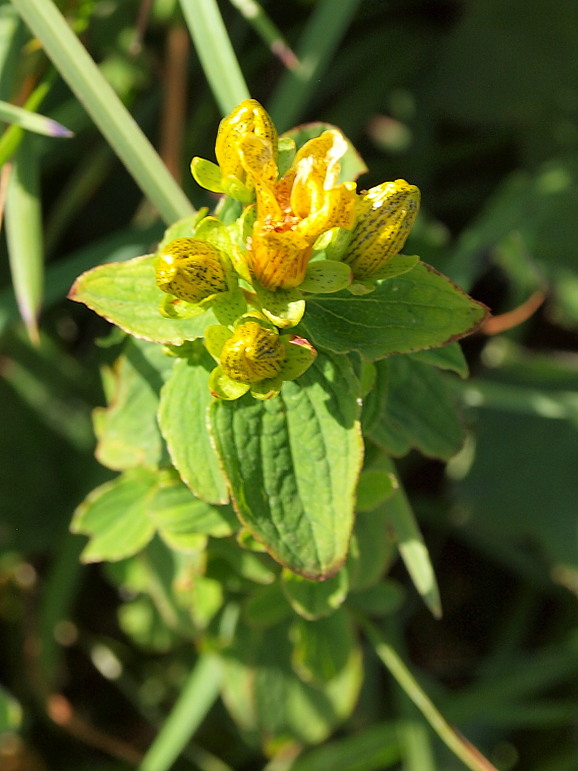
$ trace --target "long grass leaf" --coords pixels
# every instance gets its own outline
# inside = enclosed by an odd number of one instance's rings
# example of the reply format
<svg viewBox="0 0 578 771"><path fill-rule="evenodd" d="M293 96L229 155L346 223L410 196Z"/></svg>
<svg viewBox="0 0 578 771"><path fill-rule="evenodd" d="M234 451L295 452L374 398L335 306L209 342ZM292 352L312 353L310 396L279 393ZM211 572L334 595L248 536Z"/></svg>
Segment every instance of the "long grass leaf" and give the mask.
<svg viewBox="0 0 578 771"><path fill-rule="evenodd" d="M400 486L383 504L389 516L389 525L403 561L415 587L434 616L439 619L442 614L440 595L432 563L417 521L403 488ZM395 467L391 461L384 459L383 464L387 463L386 471L395 474Z"/></svg>
<svg viewBox="0 0 578 771"><path fill-rule="evenodd" d="M285 67L292 70L298 67L299 62L295 54L284 37L281 31L273 22L256 0L230 0L231 3L244 17L269 48L274 55L278 57Z"/></svg>
<svg viewBox="0 0 578 771"><path fill-rule="evenodd" d="M295 51L300 64L295 68L285 72L268 107L270 113L279 129L285 130L291 127L298 119L304 107L314 91L324 71L338 47L358 7L360 0L319 0L308 24Z"/></svg>
<svg viewBox="0 0 578 771"><path fill-rule="evenodd" d="M459 734L444 718L418 683L394 648L383 636L376 626L364 618L359 617L360 622L369 640L373 646L376 654L406 694L420 710L432 728L446 745L466 766L471 771L498 771L495 767L466 739Z"/></svg>
<svg viewBox="0 0 578 771"><path fill-rule="evenodd" d="M13 123L5 130L0 138L0 168L12 158L19 146L25 134L24 129L20 126ZM48 76L35 88L26 101L24 108L28 111L33 113L40 105L48 93L52 84L53 79L52 76Z"/></svg>
<svg viewBox="0 0 578 771"><path fill-rule="evenodd" d="M249 92L233 49L217 4L215 0L179 0L184 16L210 87L223 115L228 114L239 103L250 96Z"/></svg>
<svg viewBox="0 0 578 771"><path fill-rule="evenodd" d="M178 757L193 735L218 696L222 674L220 660L212 654L204 654L198 661L186 682L174 707L159 733L139 766L139 771L169 771Z"/></svg>
<svg viewBox="0 0 578 771"><path fill-rule="evenodd" d="M24 129L37 133L53 137L72 137L72 132L53 119L19 107L10 103L4 101L0 101L0 121L14 124L19 126Z"/></svg>
<svg viewBox="0 0 578 771"><path fill-rule="evenodd" d="M192 207L186 196L171 176L159 156L101 73L98 67L70 28L52 0L11 0L14 6L35 35L71 89L83 104L95 123L145 194L156 207L165 222L170 223L191 213Z"/></svg>
<svg viewBox="0 0 578 771"><path fill-rule="evenodd" d="M12 165L6 199L6 229L9 260L12 280L20 312L32 342L38 342L37 319L41 304L44 268L41 207L39 193L39 165L33 142L29 136L20 146Z"/></svg>

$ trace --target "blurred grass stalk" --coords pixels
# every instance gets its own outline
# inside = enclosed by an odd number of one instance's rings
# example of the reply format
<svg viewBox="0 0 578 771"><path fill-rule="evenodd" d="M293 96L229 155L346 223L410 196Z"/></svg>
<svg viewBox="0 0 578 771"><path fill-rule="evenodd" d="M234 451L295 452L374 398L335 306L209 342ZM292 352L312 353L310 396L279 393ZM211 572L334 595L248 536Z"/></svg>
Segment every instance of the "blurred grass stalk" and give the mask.
<svg viewBox="0 0 578 771"><path fill-rule="evenodd" d="M41 305L44 271L44 260L42 230L42 219L39 188L39 164L32 137L25 137L17 150L13 162L3 168L3 178L9 177L7 188L5 217L7 242L11 274L20 313L32 342L38 345L39 339L37 320Z"/></svg>
<svg viewBox="0 0 578 771"><path fill-rule="evenodd" d="M292 49L288 44L279 28L274 24L270 18L265 12L259 3L254 0L230 0L230 2L243 16L261 38L275 56L277 56L287 69L292 70L296 69L299 65L299 61Z"/></svg>
<svg viewBox="0 0 578 771"><path fill-rule="evenodd" d="M0 101L0 121L10 123L33 132L53 137L72 137L72 132L53 119L19 107L8 102Z"/></svg>
<svg viewBox="0 0 578 771"><path fill-rule="evenodd" d="M230 113L240 102L251 97L243 76L218 7L216 0L179 0L183 14L209 85L223 115Z"/></svg>
<svg viewBox="0 0 578 771"><path fill-rule="evenodd" d="M268 106L268 110L279 130L283 131L288 129L298 120L303 109L313 92L323 71L328 65L354 16L361 0L318 0L314 10L296 49L296 53L299 64L294 69L286 70Z"/></svg>
<svg viewBox="0 0 578 771"><path fill-rule="evenodd" d="M443 742L465 765L471 771L497 771L494 765L489 762L475 747L447 722L418 683L394 648L385 638L377 627L366 618L359 617L359 621L374 649L378 657L406 694L421 712L429 724Z"/></svg>
<svg viewBox="0 0 578 771"><path fill-rule="evenodd" d="M164 221L169 224L192 213L192 206L150 143L101 73L98 67L68 25L65 19L51 0L11 0L12 4L37 38L65 81L84 106L97 126L147 197L155 205Z"/></svg>
<svg viewBox="0 0 578 771"><path fill-rule="evenodd" d="M222 677L222 666L218 657L206 651L199 659L182 688L176 703L156 738L148 750L137 771L169 771L209 711L219 694Z"/></svg>

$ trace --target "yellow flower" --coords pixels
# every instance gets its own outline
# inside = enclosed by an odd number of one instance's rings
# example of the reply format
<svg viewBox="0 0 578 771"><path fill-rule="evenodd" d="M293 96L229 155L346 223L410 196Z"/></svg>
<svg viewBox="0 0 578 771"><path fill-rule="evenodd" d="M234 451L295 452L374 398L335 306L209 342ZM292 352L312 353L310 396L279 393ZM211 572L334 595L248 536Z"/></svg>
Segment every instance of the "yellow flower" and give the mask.
<svg viewBox="0 0 578 771"><path fill-rule="evenodd" d="M306 143L297 153L291 167L283 177L277 181L275 160L270 143L253 134L245 136L239 141L242 163L255 188L257 216L248 244L247 259L250 270L262 286L269 290L294 288L302 284L315 240L324 232L334 227L351 228L355 221L356 194L354 182L337 184L340 171L339 160L347 150L346 141L338 131L331 129Z"/></svg>
<svg viewBox="0 0 578 771"><path fill-rule="evenodd" d="M377 275L381 269L389 260L400 252L404 245L419 209L420 193L418 187L408 184L405 180L399 179L392 182L387 182L372 188L360 197L357 210L357 222L352 239L342 260L350 265L356 279L367 279Z"/></svg>
<svg viewBox="0 0 578 771"><path fill-rule="evenodd" d="M155 265L157 286L165 292L190 303L198 303L211 296L228 290L227 278L221 255L218 249L206 241L192 238L179 238L170 242L162 249Z"/></svg>

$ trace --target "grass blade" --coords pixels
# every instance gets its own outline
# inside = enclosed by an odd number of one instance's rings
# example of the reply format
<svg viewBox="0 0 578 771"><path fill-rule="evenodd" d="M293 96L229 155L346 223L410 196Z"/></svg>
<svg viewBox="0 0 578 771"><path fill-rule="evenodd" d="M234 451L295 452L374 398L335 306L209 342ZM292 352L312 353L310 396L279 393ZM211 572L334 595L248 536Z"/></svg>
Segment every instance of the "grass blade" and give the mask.
<svg viewBox="0 0 578 771"><path fill-rule="evenodd" d="M196 50L213 94L223 115L228 114L238 104L250 95L221 16L216 0L179 0L186 22L194 42Z"/></svg>
<svg viewBox="0 0 578 771"><path fill-rule="evenodd" d="M219 659L212 654L204 654L198 661L184 685L178 700L158 735L146 754L139 767L139 771L168 771L184 748L208 712L218 695L221 681L221 667Z"/></svg>
<svg viewBox="0 0 578 771"><path fill-rule="evenodd" d="M31 138L27 137L21 144L16 154L11 170L6 199L6 224L7 242L11 275L19 309L31 340L35 343L39 342L37 320L41 304L43 286L44 266L42 231L42 220L39 193L39 168L38 161Z"/></svg>
<svg viewBox="0 0 578 771"><path fill-rule="evenodd" d="M495 767L472 745L449 724L424 692L391 644L386 641L378 629L365 618L359 618L361 624L378 657L382 662L406 694L418 708L424 716L432 728L446 745L466 766L471 771L498 771Z"/></svg>
<svg viewBox="0 0 578 771"><path fill-rule="evenodd" d="M0 101L0 121L8 122L30 131L52 137L71 137L73 133L56 121L50 118L22 108L4 101Z"/></svg>
<svg viewBox="0 0 578 771"><path fill-rule="evenodd" d="M5 130L0 138L0 168L12 158L19 146L25 134L24 129L14 123ZM48 76L37 86L27 99L23 109L33 113L38 108L50 90L53 80L52 76Z"/></svg>
<svg viewBox="0 0 578 771"><path fill-rule="evenodd" d="M312 94L323 72L334 54L352 19L361 0L319 0L296 51L299 64L295 69L286 71L268 107L270 113L279 130L286 130L296 123L303 108Z"/></svg>
<svg viewBox="0 0 578 771"><path fill-rule="evenodd" d="M383 504L389 516L389 525L403 561L415 587L434 616L439 619L442 614L441 602L437 582L430 557L414 514L403 488L400 486ZM395 474L395 469L393 463L387 459L386 471Z"/></svg>
<svg viewBox="0 0 578 771"><path fill-rule="evenodd" d="M35 35L71 89L83 104L95 123L142 190L155 206L167 224L192 213L192 207L186 196L171 176L159 156L101 73L97 66L70 28L52 0L11 0L14 6Z"/></svg>
<svg viewBox="0 0 578 771"><path fill-rule="evenodd" d="M259 3L254 0L230 0L231 3L244 17L269 48L274 55L278 57L285 67L291 70L295 69L299 64L297 57L285 39L282 33L265 12Z"/></svg>

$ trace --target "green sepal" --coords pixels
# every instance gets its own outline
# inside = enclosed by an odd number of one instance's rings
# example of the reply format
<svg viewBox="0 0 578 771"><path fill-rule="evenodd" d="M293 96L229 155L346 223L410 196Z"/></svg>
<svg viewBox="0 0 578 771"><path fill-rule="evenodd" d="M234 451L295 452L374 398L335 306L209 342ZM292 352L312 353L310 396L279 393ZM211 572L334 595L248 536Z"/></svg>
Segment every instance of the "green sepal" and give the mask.
<svg viewBox="0 0 578 771"><path fill-rule="evenodd" d="M158 307L158 311L163 317L173 319L189 319L197 317L203 314L207 308L200 303L190 303L165 293ZM213 294L211 298L216 297Z"/></svg>
<svg viewBox="0 0 578 771"><path fill-rule="evenodd" d="M246 313L247 309L247 304L244 293L241 288L237 286L231 291L214 296L214 300L212 307L215 316L220 323L227 326L232 326L239 317Z"/></svg>
<svg viewBox="0 0 578 771"><path fill-rule="evenodd" d="M411 256L401 255L395 255L368 279L354 279L349 288L350 293L358 296L372 292L375 288L375 281L390 279L408 272L412 270L420 261L420 257L416 255Z"/></svg>
<svg viewBox="0 0 578 771"><path fill-rule="evenodd" d="M267 290L255 281L254 287L258 303L261 311L274 325L282 329L286 329L296 326L301 320L305 311L305 301L301 298L301 293L299 289L292 289L286 290L279 288L274 291Z"/></svg>
<svg viewBox="0 0 578 771"><path fill-rule="evenodd" d="M205 159L198 157L194 157L191 162L190 167L191 173L196 182L202 187L212 192L221 193L226 192L223 182L221 171L219 166Z"/></svg>
<svg viewBox="0 0 578 771"><path fill-rule="evenodd" d="M222 252L228 254L231 249L231 239L228 227L224 225L219 219L213 216L207 216L200 221L197 226L194 234L195 238L206 241L214 246Z"/></svg>
<svg viewBox="0 0 578 771"><path fill-rule="evenodd" d="M250 390L252 396L257 399L266 400L273 398L279 394L282 386L283 380L280 372L279 375L274 378L266 379L251 385Z"/></svg>
<svg viewBox="0 0 578 771"><path fill-rule="evenodd" d="M229 376L225 374L219 364L211 373L209 380L209 388L211 393L216 397L223 400L228 401L236 400L248 392L250 388L249 384L239 382L232 380Z"/></svg>
<svg viewBox="0 0 578 771"><path fill-rule="evenodd" d="M347 250L353 236L353 231L338 227L334 227L319 236L314 245L315 252L323 252L327 260L340 260Z"/></svg>
<svg viewBox="0 0 578 771"><path fill-rule="evenodd" d="M232 176L222 177L221 182L225 193L232 198L244 204L251 204L255 199L254 190L249 188L236 177Z"/></svg>
<svg viewBox="0 0 578 771"><path fill-rule="evenodd" d="M205 330L205 345L210 354L218 361L220 357L223 347L227 340L232 336L232 332L224 325L212 325Z"/></svg>
<svg viewBox="0 0 578 771"><path fill-rule="evenodd" d="M327 258L327 260L317 260L312 262L308 265L304 280L300 285L298 289L308 292L320 294L336 292L346 288L351 283L352 275L350 267L345 263L335 261Z"/></svg>
<svg viewBox="0 0 578 771"><path fill-rule="evenodd" d="M294 380L302 375L311 365L315 359L317 352L313 346L306 340L293 335L290 339L283 340L286 351L286 359L281 369L279 374L283 381L289 381Z"/></svg>

